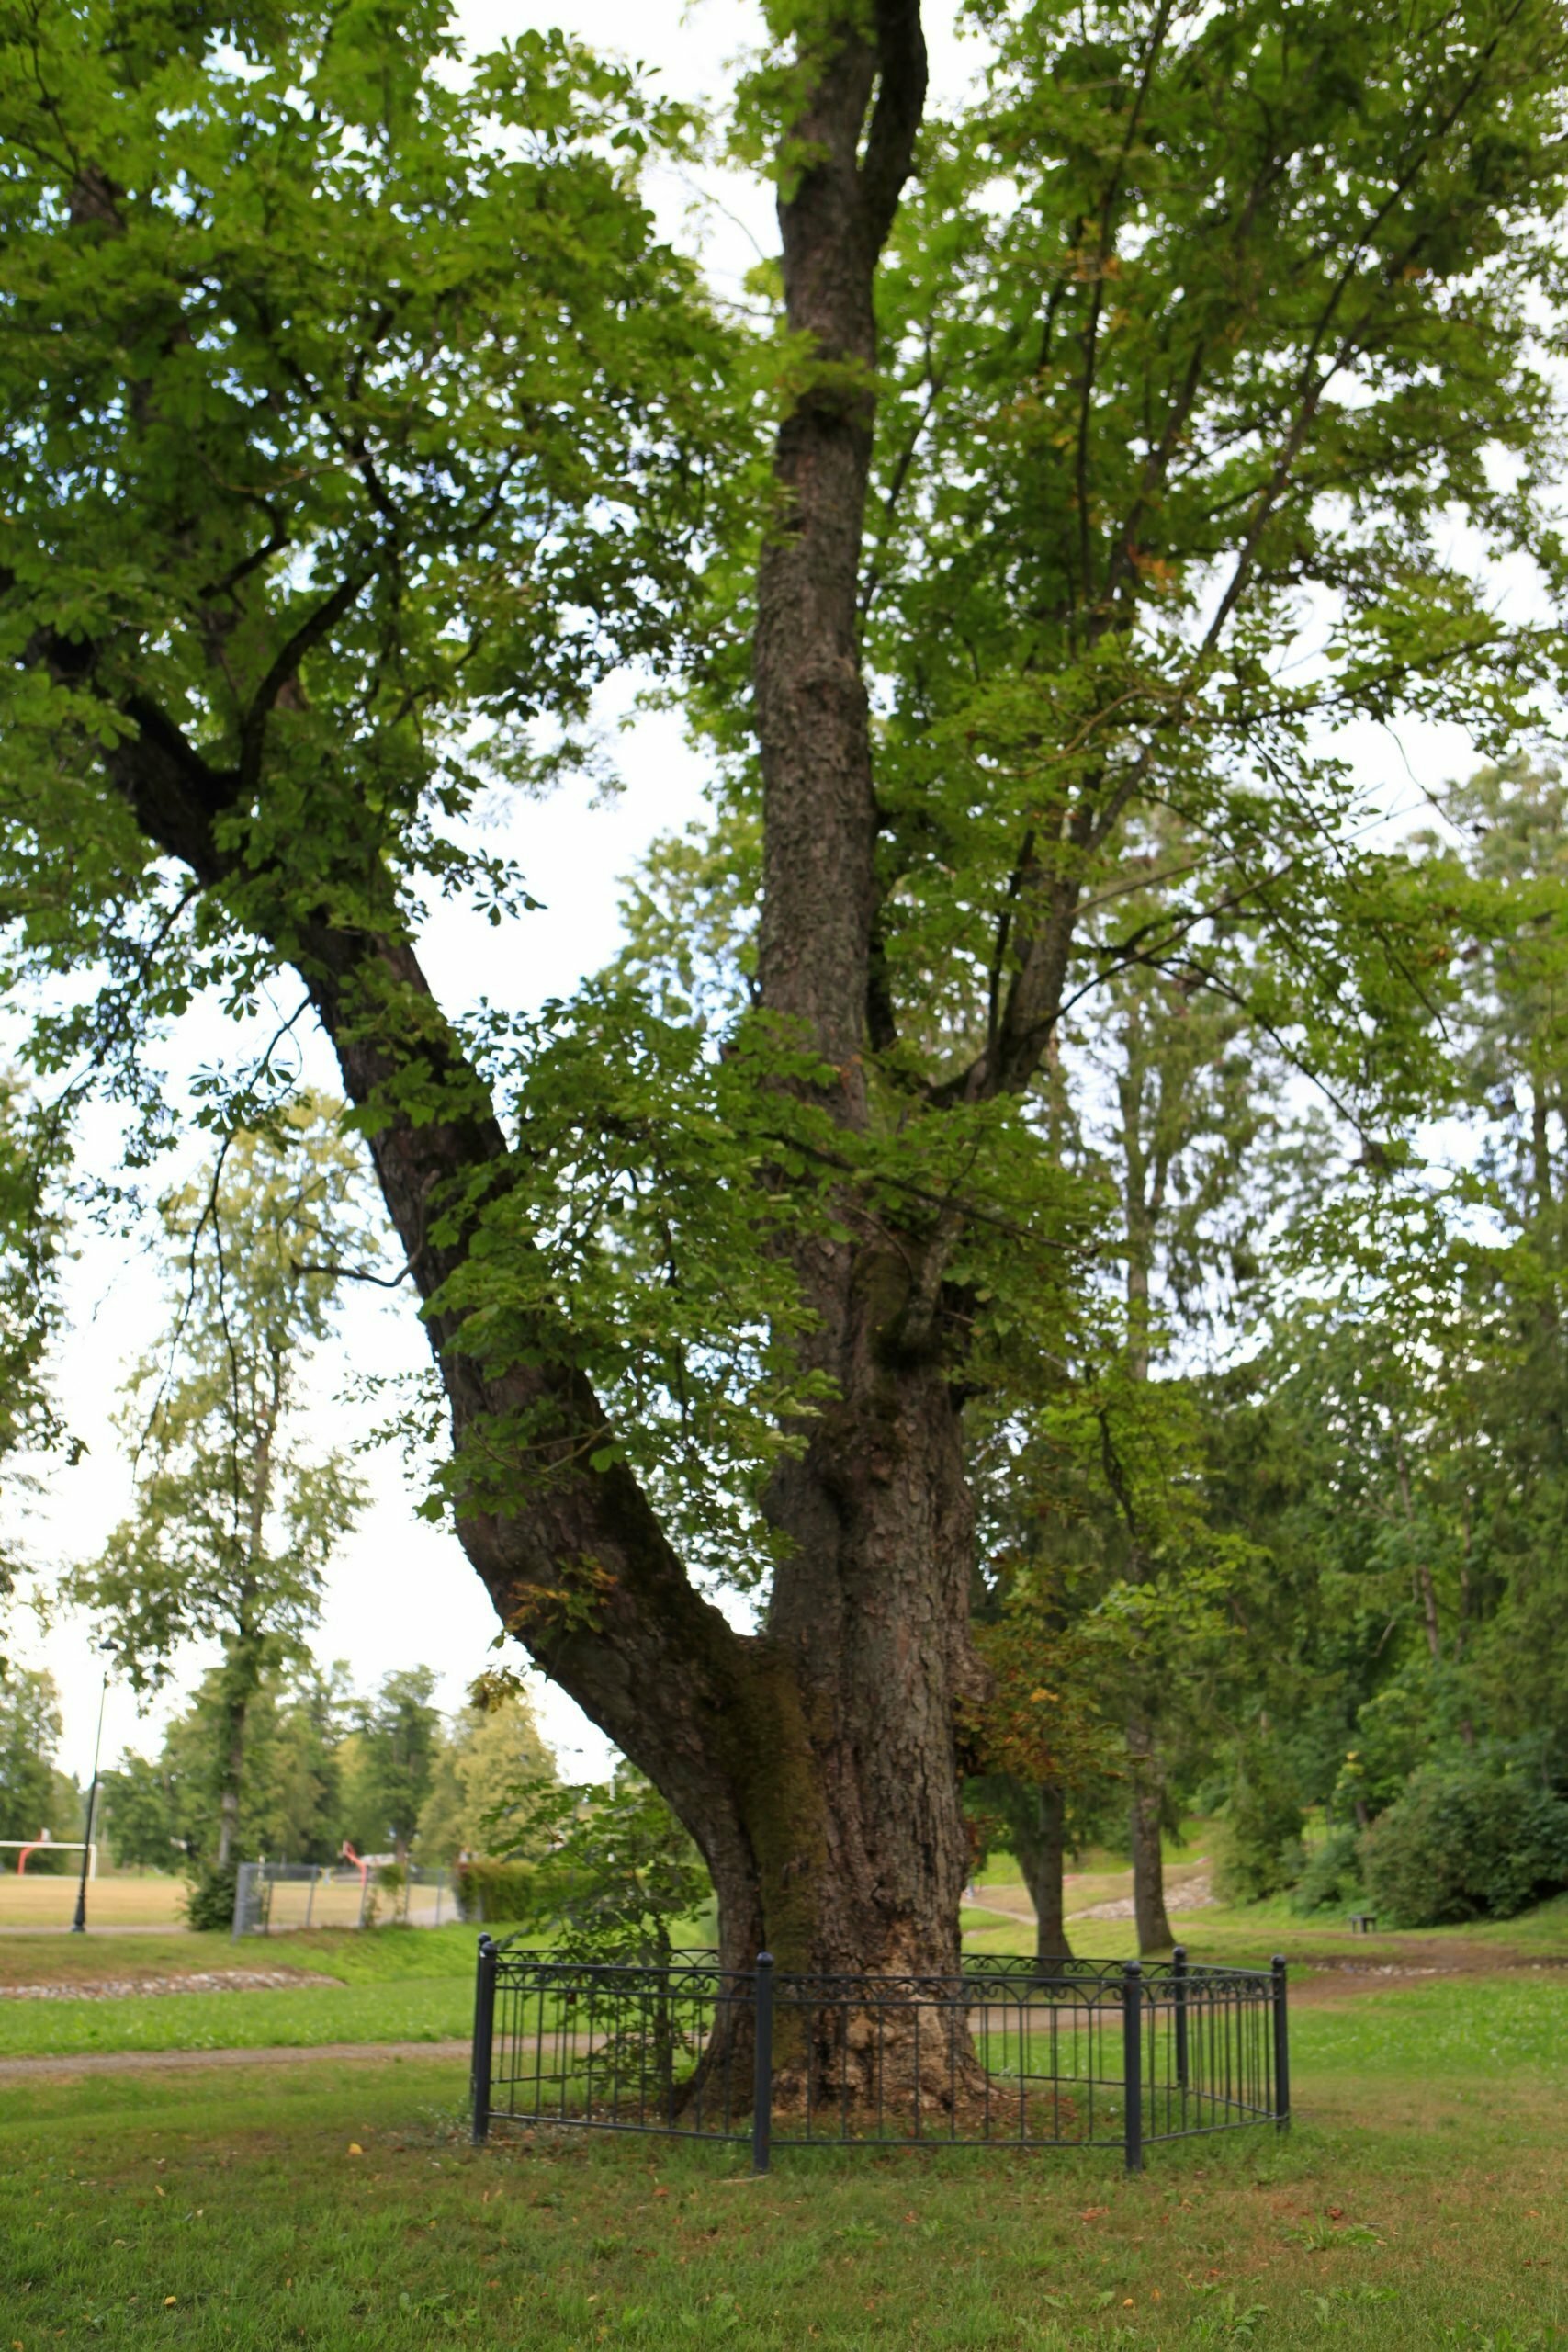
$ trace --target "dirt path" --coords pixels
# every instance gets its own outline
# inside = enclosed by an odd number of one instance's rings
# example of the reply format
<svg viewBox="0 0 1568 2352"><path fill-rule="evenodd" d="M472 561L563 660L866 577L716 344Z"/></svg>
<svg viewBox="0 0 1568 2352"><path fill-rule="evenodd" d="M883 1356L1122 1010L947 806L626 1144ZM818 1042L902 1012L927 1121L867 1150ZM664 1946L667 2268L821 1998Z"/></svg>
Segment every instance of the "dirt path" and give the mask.
<svg viewBox="0 0 1568 2352"><path fill-rule="evenodd" d="M70 2055L46 2054L0 2059L0 2083L30 2079L62 2080L85 2075L263 2065L284 2066L323 2061L382 2061L418 2059L468 2062L471 2052L468 2040L432 2041L392 2041L382 2043L346 2043L229 2049L107 2052Z"/></svg>
<svg viewBox="0 0 1568 2352"><path fill-rule="evenodd" d="M1065 1907L1067 1917L1092 1921L1131 1918L1134 1914L1129 1872L1067 1872L1064 1874ZM1190 1863L1168 1865L1166 1874L1168 1903L1172 1915L1184 1916L1213 1905L1211 1869L1207 1857L1199 1857ZM1032 1926L1036 1914L1025 1887L1010 1884L987 1885L983 1881L976 1888L970 1905ZM1100 1888L1124 1886L1127 1891L1086 1901L1084 1890Z"/></svg>

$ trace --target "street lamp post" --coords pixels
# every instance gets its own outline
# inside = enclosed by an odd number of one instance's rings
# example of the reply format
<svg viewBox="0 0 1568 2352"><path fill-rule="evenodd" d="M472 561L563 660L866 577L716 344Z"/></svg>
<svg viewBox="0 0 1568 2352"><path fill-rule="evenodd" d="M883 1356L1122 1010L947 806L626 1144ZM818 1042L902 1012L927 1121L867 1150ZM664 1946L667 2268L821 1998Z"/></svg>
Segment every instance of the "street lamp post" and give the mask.
<svg viewBox="0 0 1568 2352"><path fill-rule="evenodd" d="M93 1828L99 1773L102 1732L107 1694L111 1669L106 1666L103 1678L96 1737L92 1777L90 1784L82 1865L72 1933L85 1932L87 1879L92 1854Z"/></svg>

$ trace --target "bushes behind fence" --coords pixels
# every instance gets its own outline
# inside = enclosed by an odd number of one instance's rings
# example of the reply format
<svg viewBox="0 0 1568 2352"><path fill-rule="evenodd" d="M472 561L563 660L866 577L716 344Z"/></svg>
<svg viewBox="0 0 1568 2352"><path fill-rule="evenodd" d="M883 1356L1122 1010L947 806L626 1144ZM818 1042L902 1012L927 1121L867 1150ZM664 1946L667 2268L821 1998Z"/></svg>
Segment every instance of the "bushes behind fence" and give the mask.
<svg viewBox="0 0 1568 2352"><path fill-rule="evenodd" d="M460 1916L466 1920L491 1926L529 1920L534 1907L531 1898L536 1866L532 1862L478 1860L458 1864L456 1874Z"/></svg>

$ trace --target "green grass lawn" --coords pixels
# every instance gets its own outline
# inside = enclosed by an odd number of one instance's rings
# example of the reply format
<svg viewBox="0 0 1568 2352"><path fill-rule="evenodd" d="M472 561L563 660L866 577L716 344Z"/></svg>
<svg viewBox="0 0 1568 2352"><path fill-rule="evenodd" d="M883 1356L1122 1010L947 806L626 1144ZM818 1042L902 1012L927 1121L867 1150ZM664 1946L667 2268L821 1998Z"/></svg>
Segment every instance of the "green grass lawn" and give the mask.
<svg viewBox="0 0 1568 2352"><path fill-rule="evenodd" d="M235 1939L226 1932L156 1936L75 1938L70 1935L0 1939L0 1984L93 1983L107 1978L183 1975L221 1970L249 1969L324 1973L349 1984L441 1977L472 1977L478 1928L460 1924L435 1929L389 1928L369 1932L316 1931Z"/></svg>
<svg viewBox="0 0 1568 2352"><path fill-rule="evenodd" d="M68 2055L115 2050L191 2050L446 2040L471 2031L476 1929L460 1926L450 1929L304 1934L236 1943L226 1936L83 1939L42 1938L0 1943L0 1983L74 1985L109 1979L178 1978L196 1973L237 1968L310 1972L336 1981L291 1988L36 2000L0 1997L0 2058L51 2053Z"/></svg>
<svg viewBox="0 0 1568 2352"><path fill-rule="evenodd" d="M1568 2340L1565 1988L1546 1974L1460 1979L1303 2008L1296 2022L1297 2129L1154 2152L1145 2177L1127 2182L1111 2154L783 2153L767 2180L752 2182L739 2154L666 2142L558 2137L472 2151L460 2125L461 2068L422 2061L34 2085L0 2114L0 2352L106 2344L231 2352L422 2352L450 2342L518 2352L732 2345L770 2352L915 2346L956 2352L1054 2352L1100 2343L1138 2352L1212 2346L1517 2352Z"/></svg>
<svg viewBox="0 0 1568 2352"><path fill-rule="evenodd" d="M1145 2176L1127 2182L1113 2151L844 2154L779 2147L773 2175L752 2182L740 2151L561 2133L468 2147L462 2063L426 2058L0 2083L0 2352L103 2345L201 2352L413 2352L466 2342L480 2352L656 2352L716 2344L787 2352L1063 2352L1080 2345L1168 2352L1202 2346L1533 2352L1568 2340L1568 1903L1499 1928L1350 1939L1342 1925L1267 1910L1196 1914L1190 1940L1197 1955L1258 1960L1279 1946L1304 1962L1292 2030L1297 2126L1151 2150ZM276 1990L0 2003L0 2051L202 2048L459 2038L469 2029L473 1929L283 1938L34 1939L0 1946L5 1981L61 1983L250 1965L316 1971L336 1981ZM1092 1948L1117 1957L1122 1922L1094 1923ZM1435 1974L1336 1975L1346 1962Z"/></svg>
<svg viewBox="0 0 1568 2352"><path fill-rule="evenodd" d="M467 2035L471 2029L474 2001L468 1976L289 1990L175 1994L107 2000L0 2001L0 2058L51 2053L72 2055L107 2050L163 2051L303 2046L340 2042L437 2041Z"/></svg>

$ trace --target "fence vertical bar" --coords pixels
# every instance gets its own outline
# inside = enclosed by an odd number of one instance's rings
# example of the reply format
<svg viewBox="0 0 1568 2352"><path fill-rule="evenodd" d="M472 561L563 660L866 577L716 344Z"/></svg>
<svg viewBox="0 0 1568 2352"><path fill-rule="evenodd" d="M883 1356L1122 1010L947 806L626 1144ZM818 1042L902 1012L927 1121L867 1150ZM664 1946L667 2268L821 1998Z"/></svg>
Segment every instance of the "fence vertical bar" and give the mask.
<svg viewBox="0 0 1568 2352"><path fill-rule="evenodd" d="M770 2166L774 1979L773 1955L761 1951L757 1956L754 1976L754 2082L752 2113L752 2168L755 2175L766 2174Z"/></svg>
<svg viewBox="0 0 1568 2352"><path fill-rule="evenodd" d="M1122 1982L1124 2128L1125 2165L1129 2174L1143 2169L1142 2028L1142 1965L1136 1961L1125 1964Z"/></svg>
<svg viewBox="0 0 1568 2352"><path fill-rule="evenodd" d="M493 2031L498 1948L487 1934L479 1939L471 2072L472 2138L476 2144L483 2143L488 2136L491 2114Z"/></svg>
<svg viewBox="0 0 1568 2352"><path fill-rule="evenodd" d="M1190 2070L1187 1990L1188 1956L1185 1948L1179 1945L1173 1949L1171 1966L1173 2009L1175 2077L1178 2089L1185 2095L1189 2087Z"/></svg>
<svg viewBox="0 0 1568 2352"><path fill-rule="evenodd" d="M1275 2117L1278 2129L1282 2132L1288 2129L1290 2120L1290 2077L1287 1992L1287 1962L1283 1956L1274 1955L1271 1964L1275 2097Z"/></svg>

